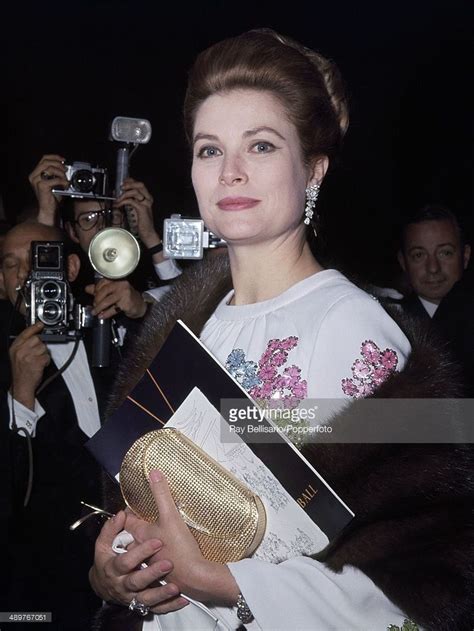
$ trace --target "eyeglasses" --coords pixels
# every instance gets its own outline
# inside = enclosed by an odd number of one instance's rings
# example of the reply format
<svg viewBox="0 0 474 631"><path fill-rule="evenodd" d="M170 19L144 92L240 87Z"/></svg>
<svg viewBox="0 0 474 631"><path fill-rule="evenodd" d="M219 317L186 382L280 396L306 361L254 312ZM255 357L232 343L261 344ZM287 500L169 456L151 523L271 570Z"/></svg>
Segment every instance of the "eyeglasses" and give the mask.
<svg viewBox="0 0 474 631"><path fill-rule="evenodd" d="M111 225L118 226L122 225L123 219L121 209L102 209L95 211L89 211L79 214L76 220L71 223L76 224L84 231L88 231L94 228L98 223L100 219L105 219Z"/></svg>

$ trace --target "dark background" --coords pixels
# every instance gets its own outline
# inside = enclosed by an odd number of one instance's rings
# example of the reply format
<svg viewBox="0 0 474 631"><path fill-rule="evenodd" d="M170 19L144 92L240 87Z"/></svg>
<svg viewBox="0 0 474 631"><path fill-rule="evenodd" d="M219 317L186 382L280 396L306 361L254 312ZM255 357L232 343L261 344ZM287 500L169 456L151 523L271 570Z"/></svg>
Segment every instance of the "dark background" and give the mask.
<svg viewBox="0 0 474 631"><path fill-rule="evenodd" d="M398 222L428 201L448 204L472 233L473 186L472 171L472 2L425 0L406 2L288 2L211 1L170 3L109 1L56 2L16 3L3 21L7 47L3 91L7 109L0 188L7 217L12 220L32 200L27 177L43 153L61 153L68 161L83 160L107 167L114 173L116 146L107 140L111 119L118 115L148 118L154 130L150 144L140 147L131 162L131 175L144 181L154 196L158 227L170 212L197 213L189 176L190 163L181 124L181 111L187 71L197 53L214 42L254 27L270 26L335 59L348 83L351 102L351 120L341 164L325 182L318 207L322 216L321 244L345 270L349 268L373 282L389 284L397 268L394 259Z"/></svg>

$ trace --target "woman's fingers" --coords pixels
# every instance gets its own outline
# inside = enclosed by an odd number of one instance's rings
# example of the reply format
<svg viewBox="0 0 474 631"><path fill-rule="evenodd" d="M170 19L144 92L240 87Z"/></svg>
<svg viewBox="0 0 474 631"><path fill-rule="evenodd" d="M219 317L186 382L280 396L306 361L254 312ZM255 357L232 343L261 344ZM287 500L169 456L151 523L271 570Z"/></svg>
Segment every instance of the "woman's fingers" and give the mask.
<svg viewBox="0 0 474 631"><path fill-rule="evenodd" d="M126 517L124 511L120 511L112 518L107 520L103 526L95 544L101 549L107 550L109 554L112 552L112 545L115 538L123 529Z"/></svg>
<svg viewBox="0 0 474 631"><path fill-rule="evenodd" d="M169 600L156 605L150 608L154 613L160 614L164 614L179 610L188 605L190 603L184 598L179 596Z"/></svg>
<svg viewBox="0 0 474 631"><path fill-rule="evenodd" d="M159 550L162 548L162 542L157 539L151 539L128 550L126 553L117 555L114 561L114 570L120 575L128 575L139 567L144 562ZM146 570L141 570L139 571L143 572Z"/></svg>
<svg viewBox="0 0 474 631"><path fill-rule="evenodd" d="M151 488L153 494L160 518L167 522L178 518L181 522L181 518L176 507L173 499L166 479L162 472L158 470L152 470L149 475L150 488Z"/></svg>
<svg viewBox="0 0 474 631"><path fill-rule="evenodd" d="M160 614L164 614L181 609L189 604L189 601L180 595L179 589L177 585L171 582L157 587L142 590L136 597L137 599L148 607L155 613Z"/></svg>
<svg viewBox="0 0 474 631"><path fill-rule="evenodd" d="M173 567L172 563L167 560L162 560L154 563L145 568L136 571L126 576L123 582L124 589L131 593L140 593L152 587L157 588L157 582L163 580ZM167 599L177 595L179 590L176 586L172 587L166 586L169 588L164 592Z"/></svg>

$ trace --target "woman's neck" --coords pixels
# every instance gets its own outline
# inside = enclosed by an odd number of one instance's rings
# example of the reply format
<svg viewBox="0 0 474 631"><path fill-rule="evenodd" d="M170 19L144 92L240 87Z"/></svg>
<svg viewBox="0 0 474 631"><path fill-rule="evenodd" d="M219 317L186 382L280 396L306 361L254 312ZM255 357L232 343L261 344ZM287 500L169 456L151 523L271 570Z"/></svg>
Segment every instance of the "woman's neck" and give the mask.
<svg viewBox="0 0 474 631"><path fill-rule="evenodd" d="M246 246L229 248L229 254L234 290L234 294L230 304L235 305L253 304L274 298L282 293L298 282L322 270L322 266L318 263L311 252L309 246L306 242L301 247L292 249L284 245L278 246L272 245L265 247Z"/></svg>

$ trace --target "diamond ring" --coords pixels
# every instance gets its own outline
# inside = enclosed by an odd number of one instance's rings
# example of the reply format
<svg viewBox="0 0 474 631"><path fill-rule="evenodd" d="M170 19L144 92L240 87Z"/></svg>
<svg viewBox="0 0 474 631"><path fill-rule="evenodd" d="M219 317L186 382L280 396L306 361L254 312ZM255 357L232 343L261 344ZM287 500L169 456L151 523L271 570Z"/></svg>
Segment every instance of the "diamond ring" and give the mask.
<svg viewBox="0 0 474 631"><path fill-rule="evenodd" d="M140 602L134 597L131 601L128 607L130 611L136 611L138 614L142 616L146 616L149 612L149 607Z"/></svg>

